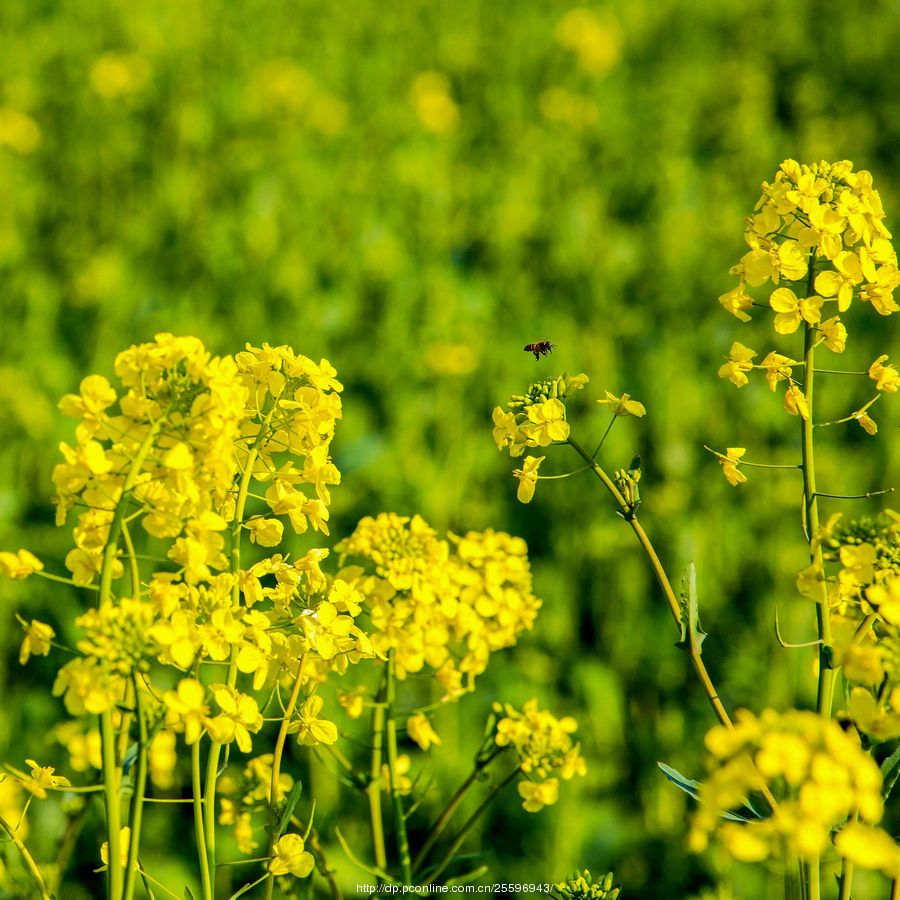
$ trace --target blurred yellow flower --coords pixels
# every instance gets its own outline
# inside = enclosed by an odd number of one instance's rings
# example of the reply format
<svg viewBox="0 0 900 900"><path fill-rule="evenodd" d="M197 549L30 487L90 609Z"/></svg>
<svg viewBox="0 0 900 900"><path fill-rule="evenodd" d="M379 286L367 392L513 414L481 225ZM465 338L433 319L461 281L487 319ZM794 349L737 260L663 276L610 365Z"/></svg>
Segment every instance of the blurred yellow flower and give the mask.
<svg viewBox="0 0 900 900"><path fill-rule="evenodd" d="M417 713L407 718L407 732L410 738L416 742L423 751L428 751L431 745L441 745L441 739L435 731L427 717L422 713Z"/></svg>
<svg viewBox="0 0 900 900"><path fill-rule="evenodd" d="M37 572L42 571L44 567L40 560L27 550L21 549L14 553L6 551L0 552L0 576L15 580L22 580Z"/></svg>
<svg viewBox="0 0 900 900"><path fill-rule="evenodd" d="M455 129L459 119L459 108L451 96L449 79L442 73L431 71L420 73L414 80L409 93L410 101L421 124L426 130L436 134L445 134Z"/></svg>
<svg viewBox="0 0 900 900"><path fill-rule="evenodd" d="M603 75L612 69L620 60L622 49L622 33L618 24L609 12L602 16L593 10L585 7L578 7L568 11L556 26L555 35L560 44L576 54L580 65L586 72L595 75Z"/></svg>
<svg viewBox="0 0 900 900"><path fill-rule="evenodd" d="M98 58L90 69L89 80L92 88L98 95L107 99L113 99L139 92L146 84L150 75L150 66L144 58L134 53L118 52L109 52Z"/></svg>
<svg viewBox="0 0 900 900"><path fill-rule="evenodd" d="M0 108L0 146L5 146L22 155L26 155L35 151L41 142L41 130L36 121L30 116L20 111L9 108Z"/></svg>
<svg viewBox="0 0 900 900"><path fill-rule="evenodd" d="M54 775L55 769L51 767L42 767L32 759L27 759L26 763L31 769L30 777L22 780L23 787L39 799L46 799L48 789L52 790L61 787L69 787L71 783L66 777Z"/></svg>
<svg viewBox="0 0 900 900"><path fill-rule="evenodd" d="M19 654L19 663L23 665L27 663L31 655L48 656L50 649L50 643L56 635L53 628L47 624L33 619L29 626L24 620L19 619L26 633Z"/></svg>

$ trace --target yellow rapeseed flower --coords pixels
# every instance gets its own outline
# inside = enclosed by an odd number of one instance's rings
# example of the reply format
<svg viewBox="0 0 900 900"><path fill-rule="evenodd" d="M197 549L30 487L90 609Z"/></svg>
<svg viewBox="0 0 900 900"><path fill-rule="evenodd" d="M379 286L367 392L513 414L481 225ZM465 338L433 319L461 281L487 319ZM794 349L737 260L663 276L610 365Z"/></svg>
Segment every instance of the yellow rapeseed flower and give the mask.
<svg viewBox="0 0 900 900"><path fill-rule="evenodd" d="M0 576L15 580L23 580L36 572L42 571L44 567L41 561L27 550L21 549L14 553L6 551L0 552Z"/></svg>
<svg viewBox="0 0 900 900"><path fill-rule="evenodd" d="M281 836L275 843L273 847L273 854L268 865L268 871L275 876L291 874L296 877L305 877L311 873L315 863L314 858L305 848L304 840L298 833L288 833Z"/></svg>

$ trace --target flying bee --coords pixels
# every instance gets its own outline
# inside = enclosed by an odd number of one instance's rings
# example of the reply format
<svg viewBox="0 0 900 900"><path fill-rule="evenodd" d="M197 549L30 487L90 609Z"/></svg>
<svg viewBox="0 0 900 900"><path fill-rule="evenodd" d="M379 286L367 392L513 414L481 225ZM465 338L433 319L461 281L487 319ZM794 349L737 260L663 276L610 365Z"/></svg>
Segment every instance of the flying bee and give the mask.
<svg viewBox="0 0 900 900"><path fill-rule="evenodd" d="M541 356L549 355L556 346L548 340L542 340L537 342L527 344L524 348L524 351L533 353L536 360L539 360Z"/></svg>

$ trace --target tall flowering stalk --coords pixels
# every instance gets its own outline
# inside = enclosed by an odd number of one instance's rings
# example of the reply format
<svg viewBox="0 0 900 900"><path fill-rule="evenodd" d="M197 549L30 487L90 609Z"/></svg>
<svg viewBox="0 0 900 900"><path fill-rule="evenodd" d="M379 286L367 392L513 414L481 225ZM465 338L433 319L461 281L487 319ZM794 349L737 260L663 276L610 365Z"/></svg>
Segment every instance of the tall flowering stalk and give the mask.
<svg viewBox="0 0 900 900"><path fill-rule="evenodd" d="M104 376L90 375L60 406L78 421L74 443L60 445L64 460L54 469L58 525L74 519L73 546L64 559L69 577L52 573L28 550L0 553L0 574L16 580L36 576L82 588L90 601L75 623L78 636L53 684L71 718L54 732L87 782L79 785L30 760L31 776L9 765L13 779L37 799L56 791L102 792L106 817L105 840L100 851L109 899L132 900L138 881L159 886L142 845L146 805L179 800L158 796L178 787L178 757L188 758L198 877L203 900L225 895L235 868L223 868L217 849L219 826L230 826L244 862L263 868L231 895L236 898L259 886L264 896L297 897L300 883L318 874L333 898L342 896L314 819L316 797L302 797L293 758L302 753L329 757L369 811L373 864L335 832L351 860L384 882L410 884L460 875L459 852L483 812L505 786L517 782L524 808L532 813L556 801L560 782L585 772L571 717L559 720L532 701L521 714L507 706L490 715L471 773L415 846L406 821L422 800L403 741L424 753L442 741L431 723L435 711L473 691L493 652L513 646L539 613L524 541L494 530L441 537L421 518L385 513L363 519L350 536L336 544L336 567L323 567L331 551L320 546L295 555L284 546L303 533L327 536L332 486L342 479L330 455L343 389L326 359L317 363L285 346L249 347L234 356L213 357L197 339L162 334L117 356L115 387ZM47 654L58 645L52 624L20 618L25 634L19 661ZM23 842L27 818L8 830L41 897L49 894L39 867ZM473 814L448 835L464 796L487 778L493 781ZM369 711L367 735L344 735L349 729ZM407 685L410 675L430 675L431 689ZM360 758L355 746L371 746L369 759ZM391 812L388 829L382 809L385 799Z"/></svg>
<svg viewBox="0 0 900 900"><path fill-rule="evenodd" d="M744 232L749 249L731 271L739 284L718 299L724 308L743 323L765 310L777 336L803 335L797 347L772 349L763 357L744 343L735 341L718 374L741 388L759 371L772 392L783 390L784 410L799 420L799 460L788 465L749 461L743 446L716 453L729 484L747 483L746 468L783 469L800 474L803 488L803 522L810 562L797 579L798 592L815 603L818 657L816 713L765 711L759 718L740 710L734 722L724 709L701 658L702 632L691 566L679 599L639 519L640 458L611 473L597 461L608 433L618 417L645 415L643 403L606 391L600 402L614 415L592 454L572 435L566 402L588 381L585 375L547 379L494 410L494 440L517 459L529 449L569 444L601 482L637 538L660 585L703 688L720 722L707 736L710 775L701 785L663 765L669 779L701 801L689 842L693 851L703 850L713 834L735 858L753 863L772 858L801 860L800 884L803 900L821 900L821 859L832 839L841 858L839 900L850 900L854 866L880 870L893 879L891 897L900 897L900 847L880 825L884 799L900 775L900 752L884 760L884 776L870 756L875 745L900 735L900 516L846 523L839 512L822 521L820 500L859 499L887 491L848 495L825 492L817 482L815 436L823 425L859 427L872 436L879 430L870 410L883 394L898 392L900 373L883 353L861 372L821 367L821 352L842 354L848 338L845 320L852 309L868 303L883 318L900 309L892 294L900 284L900 269L870 172L854 171L850 162L803 165L788 159L764 189ZM852 376L872 386L855 409L832 421L818 421L820 381L831 376ZM531 502L538 482L578 474L541 475L544 456L528 455L514 472L520 502ZM839 672L845 687L838 715L845 732L833 718Z"/></svg>

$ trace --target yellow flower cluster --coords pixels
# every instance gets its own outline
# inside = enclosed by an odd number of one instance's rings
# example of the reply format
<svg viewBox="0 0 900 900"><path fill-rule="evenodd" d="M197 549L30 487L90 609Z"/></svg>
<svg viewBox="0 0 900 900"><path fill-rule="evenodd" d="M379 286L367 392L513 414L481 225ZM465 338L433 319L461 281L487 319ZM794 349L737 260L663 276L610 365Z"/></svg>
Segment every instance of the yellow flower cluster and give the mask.
<svg viewBox="0 0 900 900"><path fill-rule="evenodd" d="M733 857L741 861L756 862L772 857L796 856L813 860L827 847L830 833L846 819L858 815L859 821L870 827L878 824L883 812L881 773L876 763L861 748L859 742L836 723L811 712L766 710L758 717L744 710L737 713L733 730L719 725L707 732L706 745L710 753L710 772L700 789L701 804L693 819L688 845L697 853L706 848L710 835L715 834ZM739 822L722 816L740 809L748 796L767 786L777 798L777 806L768 817Z"/></svg>
<svg viewBox="0 0 900 900"><path fill-rule="evenodd" d="M538 710L536 699L530 699L519 712L509 704L494 704L495 713L504 715L497 723L494 740L498 747L513 747L519 759L519 769L527 776L517 784L525 811L536 812L545 806L555 803L558 798L559 778L569 780L576 775L583 776L586 772L586 764L580 753L580 745L573 742L571 735L577 730L577 723L573 717L557 718L547 710Z"/></svg>
<svg viewBox="0 0 900 900"><path fill-rule="evenodd" d="M500 451L508 446L512 457L521 456L526 448L548 446L552 443L566 440L569 435L569 426L565 419L566 415L565 399L588 383L588 376L581 374L574 376L561 375L543 382L533 384L524 395L513 395L507 404L508 412L497 406L493 412L494 429L492 434Z"/></svg>
<svg viewBox="0 0 900 900"><path fill-rule="evenodd" d="M772 309L774 330L781 335L794 334L801 326L812 335L811 347L823 344L834 353L844 352L848 332L841 318L855 299L869 303L884 317L900 309L892 294L900 284L900 272L878 192L873 188L871 172L854 172L850 161L801 165L792 159L784 161L771 184L765 182L753 215L748 219L745 240L750 249L730 271L739 277L739 284L718 299L724 308L743 322L751 321L749 312L754 306ZM805 363L773 350L756 363L757 351L734 341L726 361L719 369L719 377L728 379L739 388L748 383L748 375L753 369L762 370L773 393L781 381L787 384L783 407L790 414L808 419L810 413L804 390L794 381L793 372ZM873 363L869 373L879 392L897 390L897 370L882 365L888 356L881 356ZM871 435L878 429L867 412L868 404L842 421L856 420ZM755 302L748 290L771 283L773 287L764 304ZM837 314L829 315L832 303Z"/></svg>
<svg viewBox="0 0 900 900"><path fill-rule="evenodd" d="M810 565L799 573L796 586L802 595L819 601L823 582L827 589L833 639L832 665L839 667L850 686L846 709L858 730L874 743L900 736L900 515L887 509L879 518L844 521L841 513L833 514L814 536L814 541L822 547L825 566Z"/></svg>
<svg viewBox="0 0 900 900"><path fill-rule="evenodd" d="M738 286L720 298L722 306L742 321L751 319L747 312L754 304L746 289L783 282L806 282L816 290L802 289L803 299L787 288L776 288L769 297L769 305L776 311L775 330L781 334L791 334L804 322L819 327L825 303L835 302L840 313L846 312L854 298L871 303L878 313L886 316L900 309L891 295L900 282L896 256L884 220L882 203L869 171L854 172L851 161L802 165L793 160L783 161L772 183L763 183L761 195L744 235L750 249L730 272L740 278ZM829 320L834 326L841 320L837 316Z"/></svg>
<svg viewBox="0 0 900 900"><path fill-rule="evenodd" d="M490 652L514 645L521 632L532 627L541 602L532 594L532 583L525 542L499 531L470 532L463 536L450 535L442 541L420 516L402 517L390 512L362 519L351 536L337 546L344 562L348 556L368 562L370 567L346 566L338 575L364 594L372 645L377 653L392 656L398 679L429 667L450 698L472 688L475 677L485 670Z"/></svg>
<svg viewBox="0 0 900 900"><path fill-rule="evenodd" d="M84 637L76 643L80 654L61 668L54 687L72 715L99 714L128 703L129 677L136 670L148 672L154 662L193 674L204 661L233 662L239 673L252 674L254 691L296 673L299 656L311 651L326 668L372 654L371 645L346 613L348 605L360 611L347 584L330 584L318 566L328 551L314 550L291 562L280 553L237 569L241 532L261 546L277 546L287 521L296 534L311 528L327 533L329 486L340 482L340 474L330 459L330 445L341 411L340 384L326 359L317 364L287 347L250 347L235 356L213 357L196 338L158 334L153 342L134 346L116 357L117 388L99 374L83 379L79 394L63 398L60 409L78 419L75 444L61 446L64 459L54 470L60 524L76 506L80 511L66 564L77 584L90 584L105 570L99 604L75 621ZM223 685L210 689L192 676L166 694L170 723L193 743L204 730L216 743L235 743L246 752L262 721L254 698ZM167 541L169 565L143 579L127 523L138 519L152 538ZM36 620L26 627L20 660L48 652L54 630ZM44 568L27 550L0 556L0 574L21 579ZM110 589L125 572L117 541L124 534L129 564L130 591L115 593ZM256 495L268 512L248 514L248 497Z"/></svg>
<svg viewBox="0 0 900 900"><path fill-rule="evenodd" d="M589 381L586 375L569 376L564 374L532 385L524 395L513 395L507 404L508 412L498 406L493 411L493 438L499 450L508 449L513 458L522 456L526 448L547 446L568 440L570 431L566 416L565 400ZM514 470L513 475L519 482L517 496L520 502L527 503L533 498L538 477L538 470L545 457L528 456L524 461L521 469ZM629 395L617 399L607 391L608 400L614 401L624 411L615 414L638 414L633 412L624 412ZM632 402L632 408L641 406ZM610 408L617 409L610 403Z"/></svg>
<svg viewBox="0 0 900 900"><path fill-rule="evenodd" d="M154 341L127 349L115 360L116 386L100 374L84 379L78 394L65 397L60 407L78 420L74 443L62 445L63 461L54 470L60 525L75 510L74 547L65 559L74 584L93 587L94 604L76 619L75 652L59 670L52 690L73 718L53 731L77 772L121 767L138 715L148 734L139 751L157 788L174 787L178 740L192 747L194 766L208 741L208 791L215 791L220 746L228 745L228 759L251 755L276 696L284 713L275 754L250 759L241 778L223 778L220 823L233 826L239 849L250 854L258 845L259 830L293 783L282 773L273 798L271 783L289 734L302 746L333 745L340 737L321 686L361 660L391 661L384 676L400 679L427 669L442 687L447 702L472 689L493 651L512 646L538 613L525 541L493 530L440 537L424 520L387 513L363 519L349 537L337 544L339 572L322 571L330 551L318 547L298 556L278 551L287 531L328 533L330 487L341 482L329 450L341 411L341 385L326 359L317 364L285 347L249 347L234 356L212 357L198 340L159 334ZM584 772L584 763L570 737L575 722L556 719L531 705L520 715L528 733L511 735L530 780L519 789L530 811L555 800L558 780ZM523 400L521 431L536 446L566 437L563 398L586 381L580 375ZM314 862L299 834L282 834L267 847L269 874L307 876ZM56 631L45 622L20 620L25 632L19 660L49 653ZM0 574L18 580L42 571L42 563L25 550L0 554ZM424 712L413 710L407 721L408 735L424 749L441 742ZM35 764L31 777L17 773L20 784L39 795L65 781ZM402 793L413 790L409 757L402 754L383 783ZM341 683L336 693L351 717L362 715L367 691ZM616 414L638 414L633 400L611 397L606 401ZM101 730L87 717L102 716Z"/></svg>

